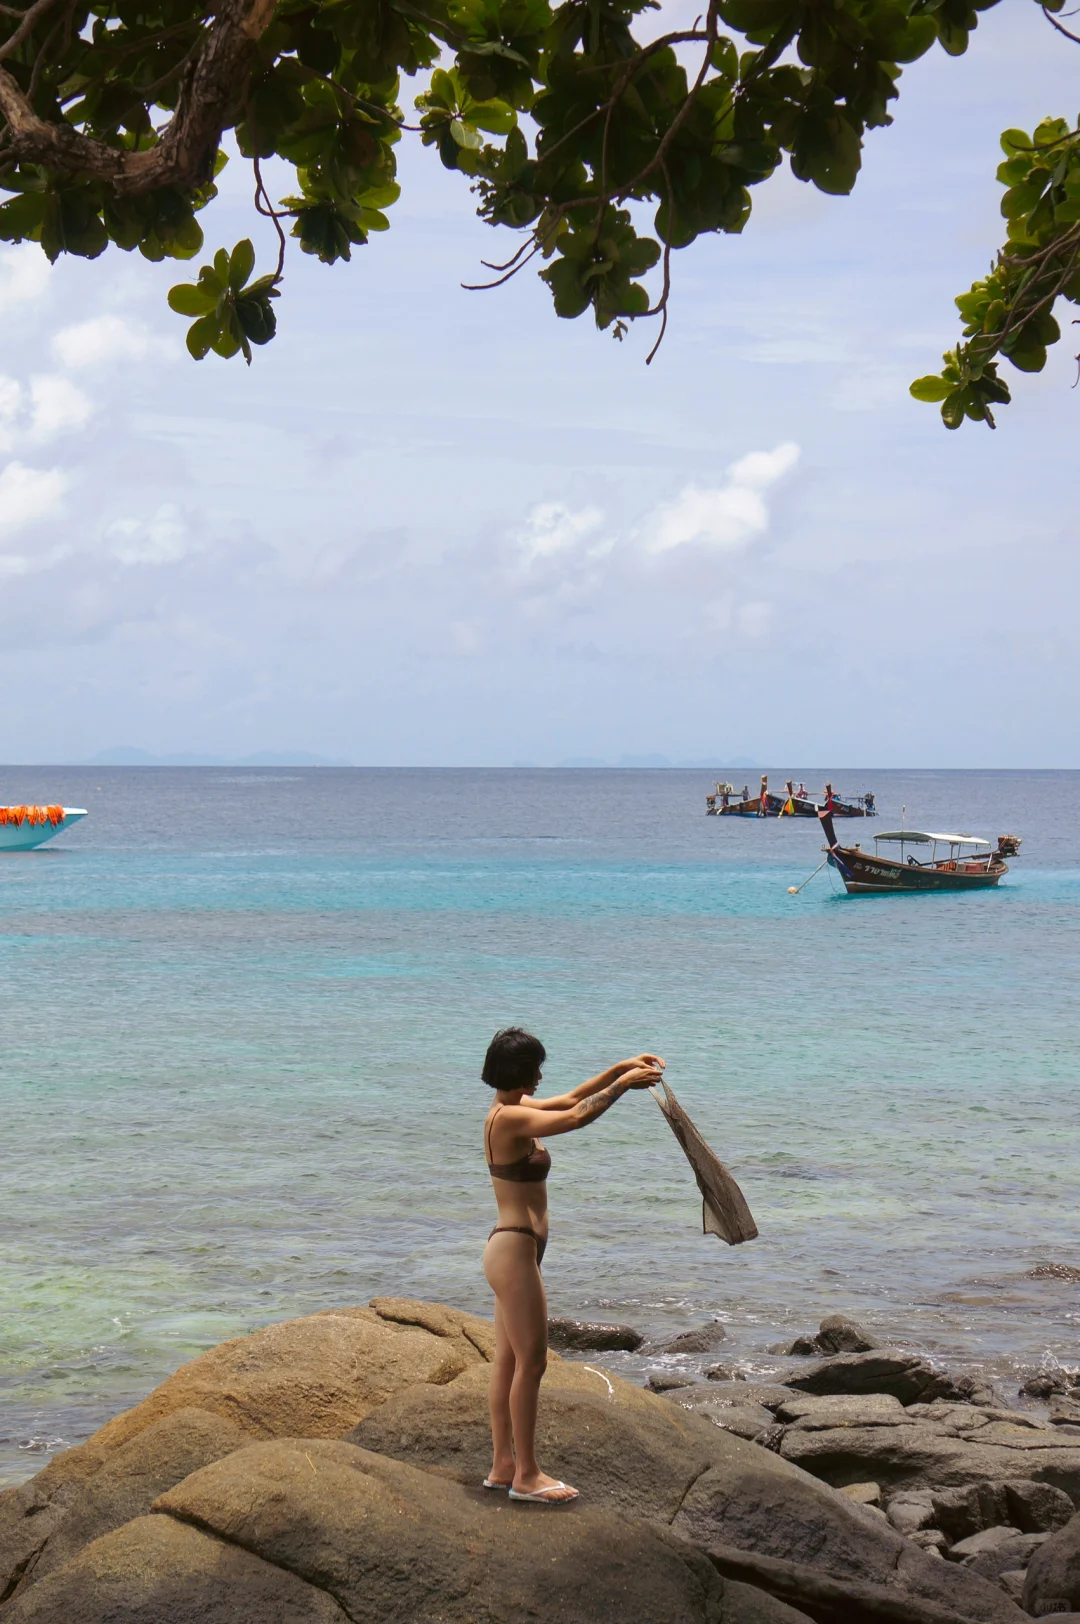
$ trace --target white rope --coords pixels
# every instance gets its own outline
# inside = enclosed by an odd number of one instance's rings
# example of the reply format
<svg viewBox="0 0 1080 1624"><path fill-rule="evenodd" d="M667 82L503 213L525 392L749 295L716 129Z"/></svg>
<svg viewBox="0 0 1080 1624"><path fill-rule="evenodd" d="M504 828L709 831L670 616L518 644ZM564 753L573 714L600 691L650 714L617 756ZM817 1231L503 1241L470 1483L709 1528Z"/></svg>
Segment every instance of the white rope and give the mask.
<svg viewBox="0 0 1080 1624"><path fill-rule="evenodd" d="M614 1397L614 1390L613 1385L605 1373L586 1364L582 1367L590 1373L599 1376L607 1385L609 1396L613 1401Z"/></svg>

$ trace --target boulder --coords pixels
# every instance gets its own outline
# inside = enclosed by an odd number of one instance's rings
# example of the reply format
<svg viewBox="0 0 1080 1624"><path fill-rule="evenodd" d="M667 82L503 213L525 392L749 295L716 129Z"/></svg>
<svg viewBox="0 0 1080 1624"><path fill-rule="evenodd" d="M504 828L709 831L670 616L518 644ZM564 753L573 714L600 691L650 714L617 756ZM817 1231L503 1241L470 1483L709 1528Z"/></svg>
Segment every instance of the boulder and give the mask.
<svg viewBox="0 0 1080 1624"><path fill-rule="evenodd" d="M999 1483L1024 1478L1050 1483L1080 1498L1080 1448L1068 1447L1049 1430L1044 1434L1017 1428L985 1427L971 1437L955 1436L933 1422L916 1425L841 1427L819 1430L788 1426L776 1444L782 1456L837 1487L853 1482L876 1480L893 1493L936 1485L943 1488L982 1483Z"/></svg>
<svg viewBox="0 0 1080 1624"><path fill-rule="evenodd" d="M914 1543L927 1552L943 1557L948 1549L948 1541L945 1535L939 1530L932 1528L925 1528L915 1530L906 1536Z"/></svg>
<svg viewBox="0 0 1080 1624"><path fill-rule="evenodd" d="M649 1372L645 1385L651 1392L661 1394L696 1385L693 1378L660 1371Z"/></svg>
<svg viewBox="0 0 1080 1624"><path fill-rule="evenodd" d="M827 1355L846 1353L861 1353L879 1349L883 1346L880 1341L855 1322L840 1314L827 1317L821 1321L818 1333L814 1340L818 1352Z"/></svg>
<svg viewBox="0 0 1080 1624"><path fill-rule="evenodd" d="M915 1425L897 1398L886 1394L870 1394L863 1397L799 1395L784 1401L775 1411L778 1420L806 1430L822 1430L830 1427Z"/></svg>
<svg viewBox="0 0 1080 1624"><path fill-rule="evenodd" d="M786 1384L800 1391L815 1394L893 1394L903 1405L949 1395L954 1390L951 1380L937 1372L918 1356L895 1350L882 1349L860 1353L841 1354L819 1360L808 1368L787 1373L783 1379Z"/></svg>
<svg viewBox="0 0 1080 1624"><path fill-rule="evenodd" d="M996 1624L1022 1624L1023 1616L996 1585L921 1550L867 1508L860 1507L800 1472L784 1475L783 1464L754 1445L731 1438L725 1463L707 1470L690 1487L671 1527L705 1549L717 1545L810 1567L837 1580L866 1581L934 1602L962 1618Z"/></svg>
<svg viewBox="0 0 1080 1624"><path fill-rule="evenodd" d="M855 1504L877 1508L881 1507L882 1498L880 1486L872 1482L849 1485L838 1491Z"/></svg>
<svg viewBox="0 0 1080 1624"><path fill-rule="evenodd" d="M677 1401L687 1407L694 1407L698 1404L715 1405L721 1403L740 1405L747 1403L760 1404L774 1413L782 1403L797 1396L791 1388L777 1384L750 1382L738 1380L725 1381L718 1377L712 1387L697 1386L685 1394L680 1394ZM712 1383L715 1379L710 1375L708 1379Z"/></svg>
<svg viewBox="0 0 1080 1624"><path fill-rule="evenodd" d="M566 1624L614 1624L632 1614L637 1624L702 1624L721 1613L725 1587L699 1552L660 1527L591 1504L538 1512L340 1441L280 1440L253 1445L189 1477L157 1502L157 1513L176 1517L254 1555L332 1596L354 1624L385 1624L389 1620L476 1621L481 1624L522 1624L537 1617L538 1599L543 1597L543 1615ZM743 1624L738 1610L728 1608L733 1624Z"/></svg>
<svg viewBox="0 0 1080 1624"><path fill-rule="evenodd" d="M197 1469L224 1456L248 1441L244 1433L230 1421L190 1406L160 1418L117 1449L90 1480L68 1484L67 1490L38 1507L34 1480L17 1490L4 1511L20 1509L22 1517L3 1515L0 1530L0 1556L7 1571L7 1592L13 1594L62 1565L94 1540L145 1514L158 1495ZM13 1550L9 1545L12 1535L18 1543Z"/></svg>
<svg viewBox="0 0 1080 1624"><path fill-rule="evenodd" d="M722 1364L718 1364L706 1368L704 1372L706 1379L711 1382L730 1382L737 1379L733 1367Z"/></svg>
<svg viewBox="0 0 1080 1624"><path fill-rule="evenodd" d="M1003 1572L1025 1570L1035 1553L1051 1536L1047 1534L1024 1534L1010 1529L1009 1536L962 1559L970 1570L990 1580L998 1580ZM974 1540L984 1540L990 1531L986 1530L983 1534L974 1536ZM957 1547L953 1547L947 1554L952 1557Z"/></svg>
<svg viewBox="0 0 1080 1624"><path fill-rule="evenodd" d="M1051 1425L1057 1426L1066 1425L1080 1425L1080 1404L1067 1397L1057 1397L1051 1401L1048 1418Z"/></svg>
<svg viewBox="0 0 1080 1624"><path fill-rule="evenodd" d="M611 1376L591 1380L581 1368L566 1364L547 1374L542 1385L537 1436L538 1457L547 1469L582 1490L585 1501L635 1516L670 1522L693 1478L722 1459L735 1442L706 1419ZM347 1434L348 1442L414 1467L433 1468L465 1485L479 1485L491 1464L491 1444L486 1382L460 1381L440 1389L415 1387L392 1398Z"/></svg>
<svg viewBox="0 0 1080 1624"><path fill-rule="evenodd" d="M1006 1489L1003 1483L981 1482L932 1493L933 1521L953 1541L961 1544L987 1530L995 1530L1010 1521Z"/></svg>
<svg viewBox="0 0 1080 1624"><path fill-rule="evenodd" d="M726 1405L714 1406L700 1405L695 1413L708 1419L715 1425L742 1438L754 1439L772 1424L772 1414L761 1405L748 1404L744 1406Z"/></svg>
<svg viewBox="0 0 1080 1624"><path fill-rule="evenodd" d="M631 1327L582 1321L566 1318L548 1318L548 1347L571 1352L636 1351L645 1341L644 1336Z"/></svg>
<svg viewBox="0 0 1080 1624"><path fill-rule="evenodd" d="M12 1600L3 1609L4 1624L350 1624L348 1616L330 1595L257 1556L168 1517L143 1516L87 1546L78 1556Z"/></svg>
<svg viewBox="0 0 1080 1624"><path fill-rule="evenodd" d="M102 1484L102 1524L97 1524L96 1491L80 1499L80 1486L89 1488L111 1458L145 1431L182 1410L202 1415L191 1436L191 1449L209 1448L208 1415L233 1430L218 1436L234 1440L291 1434L315 1437L340 1435L396 1390L419 1383L444 1384L474 1366L487 1378L486 1350L494 1347L491 1323L449 1308L399 1299L375 1299L379 1307L348 1309L271 1325L247 1337L229 1340L180 1368L141 1403L111 1420L85 1443L55 1457L40 1473L13 1493L0 1497L0 1596L11 1593L78 1501L80 1521L69 1524L64 1549L69 1551L78 1525L101 1532L113 1525L107 1506L126 1507L130 1517L139 1505L139 1482L158 1491L182 1476L187 1423L153 1434L143 1455L132 1455L133 1475L127 1488L124 1468Z"/></svg>
<svg viewBox="0 0 1080 1624"><path fill-rule="evenodd" d="M1021 1604L1028 1613L1041 1617L1056 1610L1063 1613L1080 1610L1080 1513L1065 1526L1052 1534L1033 1557L1028 1568Z"/></svg>
<svg viewBox="0 0 1080 1624"><path fill-rule="evenodd" d="M987 1527L954 1543L949 1550L949 1559L958 1562L967 1563L978 1557L1018 1538L1031 1538L1020 1534L1008 1525L1001 1524Z"/></svg>
<svg viewBox="0 0 1080 1624"><path fill-rule="evenodd" d="M1052 1532L1065 1525L1074 1514L1075 1508L1069 1495L1050 1484L1020 1480L1004 1484L1009 1522L1025 1533Z"/></svg>
<svg viewBox="0 0 1080 1624"><path fill-rule="evenodd" d="M886 1507L888 1520L897 1531L909 1538L919 1531L930 1529L934 1521L931 1490L915 1490L905 1492L890 1498Z"/></svg>
<svg viewBox="0 0 1080 1624"><path fill-rule="evenodd" d="M713 1321L704 1326L679 1334L661 1347L658 1351L668 1354L701 1354L711 1352L727 1339L724 1326L718 1321Z"/></svg>
<svg viewBox="0 0 1080 1624"><path fill-rule="evenodd" d="M1063 1394L1069 1391L1077 1379L1077 1373L1059 1368L1038 1372L1024 1381L1019 1388L1020 1395L1045 1401L1057 1394Z"/></svg>

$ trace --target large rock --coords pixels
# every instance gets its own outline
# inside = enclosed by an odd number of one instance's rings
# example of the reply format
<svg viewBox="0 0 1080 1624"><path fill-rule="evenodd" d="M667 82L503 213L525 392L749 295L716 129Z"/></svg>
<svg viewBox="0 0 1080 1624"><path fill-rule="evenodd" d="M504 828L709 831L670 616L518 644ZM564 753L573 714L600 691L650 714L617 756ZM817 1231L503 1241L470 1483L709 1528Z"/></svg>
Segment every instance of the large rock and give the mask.
<svg viewBox="0 0 1080 1624"><path fill-rule="evenodd" d="M726 1332L724 1326L718 1321L712 1321L706 1325L680 1334L662 1346L658 1351L669 1354L681 1354L696 1355L711 1352L726 1340Z"/></svg>
<svg viewBox="0 0 1080 1624"><path fill-rule="evenodd" d="M1022 1624L1023 1615L1001 1590L979 1577L925 1552L899 1534L871 1508L860 1507L800 1472L787 1477L780 1468L785 1464L752 1445L731 1438L725 1463L706 1472L691 1485L671 1527L704 1548L713 1543L809 1566L838 1580L848 1579L895 1587L898 1592L938 1603L961 1617L991 1624Z"/></svg>
<svg viewBox="0 0 1080 1624"><path fill-rule="evenodd" d="M1055 1434L989 1425L968 1436L957 1436L933 1422L914 1425L843 1427L820 1430L787 1427L778 1443L782 1456L836 1487L871 1479L895 1492L932 1486L946 1487L1024 1479L1048 1483L1080 1498L1080 1448L1056 1445Z"/></svg>
<svg viewBox="0 0 1080 1624"><path fill-rule="evenodd" d="M709 1386L698 1384L672 1397L685 1408L694 1408L704 1405L712 1407L722 1404L742 1406L748 1403L759 1404L774 1412L787 1400L797 1397L793 1389L783 1385L716 1378L708 1375Z"/></svg>
<svg viewBox="0 0 1080 1624"><path fill-rule="evenodd" d="M1034 1556L1028 1569L1022 1597L1022 1606L1037 1617L1057 1611L1064 1613L1080 1611L1080 1515L1076 1515L1063 1528L1051 1535Z"/></svg>
<svg viewBox="0 0 1080 1624"><path fill-rule="evenodd" d="M1010 1521L1005 1483L979 1482L932 1493L932 1504L935 1524L954 1542L959 1544L983 1531L1004 1525Z"/></svg>
<svg viewBox="0 0 1080 1624"><path fill-rule="evenodd" d="M66 1565L11 1601L1 1612L5 1624L350 1624L347 1615L331 1596L281 1568L169 1517L144 1516L90 1545Z"/></svg>
<svg viewBox="0 0 1080 1624"><path fill-rule="evenodd" d="M325 1313L270 1326L248 1337L229 1340L181 1368L142 1402L109 1422L82 1445L59 1455L26 1484L0 1498L0 1596L13 1593L74 1511L61 1547L70 1555L80 1527L89 1539L144 1509L154 1495L209 1459L247 1439L285 1435L339 1436L397 1390L420 1383L445 1384L474 1366L487 1377L486 1357L493 1348L493 1326L488 1322L443 1306L378 1298L372 1308ZM98 1487L98 1476L109 1462L149 1428L143 1449L125 1457ZM159 1425L183 1410L189 1414L170 1429Z"/></svg>
<svg viewBox="0 0 1080 1624"><path fill-rule="evenodd" d="M355 1624L429 1620L516 1624L541 1616L567 1624L618 1623L632 1615L636 1624L700 1624L722 1614L724 1585L700 1553L662 1528L591 1505L560 1512L516 1506L504 1496L485 1494L343 1442L298 1440L256 1444L190 1477L157 1502L157 1511L182 1518L331 1594ZM739 1610L728 1610L733 1624L742 1624Z"/></svg>
<svg viewBox="0 0 1080 1624"><path fill-rule="evenodd" d="M7 1594L14 1594L65 1563L89 1543L147 1512L157 1496L197 1469L230 1453L248 1440L234 1423L201 1409L188 1407L163 1416L114 1452L90 1480L70 1482L65 1491L42 1500L37 1478L17 1489L0 1514L0 1558L7 1573Z"/></svg>
<svg viewBox="0 0 1080 1624"><path fill-rule="evenodd" d="M782 1377L785 1384L803 1392L815 1394L891 1394L905 1405L938 1397L948 1397L954 1390L954 1384L916 1355L894 1350L884 1350L841 1354L819 1360L807 1368L793 1370Z"/></svg>
<svg viewBox="0 0 1080 1624"><path fill-rule="evenodd" d="M600 1504L632 1515L671 1521L690 1483L710 1466L724 1460L734 1441L704 1419L612 1376L597 1377L568 1362L548 1372L542 1384L536 1450L545 1468L582 1490L588 1504ZM491 1464L491 1441L486 1379L465 1378L439 1390L417 1387L394 1396L347 1434L348 1442L417 1467L435 1468L467 1485L479 1485Z"/></svg>
<svg viewBox="0 0 1080 1624"><path fill-rule="evenodd" d="M597 1323L563 1318L548 1318L548 1346L564 1351L578 1352L597 1351L636 1351L645 1341L643 1334L626 1325Z"/></svg>
<svg viewBox="0 0 1080 1624"><path fill-rule="evenodd" d="M1023 1532L1052 1532L1064 1526L1073 1516L1075 1508L1069 1495L1049 1484L1026 1481L1015 1481L1005 1483L1008 1521Z"/></svg>
<svg viewBox="0 0 1080 1624"><path fill-rule="evenodd" d="M822 1430L832 1427L915 1424L895 1396L884 1394L869 1394L861 1397L801 1395L786 1400L775 1410L777 1420L805 1430Z"/></svg>
<svg viewBox="0 0 1080 1624"><path fill-rule="evenodd" d="M842 1315L831 1315L820 1321L819 1331L814 1339L817 1351L826 1355L867 1352L881 1348L881 1342L857 1323Z"/></svg>

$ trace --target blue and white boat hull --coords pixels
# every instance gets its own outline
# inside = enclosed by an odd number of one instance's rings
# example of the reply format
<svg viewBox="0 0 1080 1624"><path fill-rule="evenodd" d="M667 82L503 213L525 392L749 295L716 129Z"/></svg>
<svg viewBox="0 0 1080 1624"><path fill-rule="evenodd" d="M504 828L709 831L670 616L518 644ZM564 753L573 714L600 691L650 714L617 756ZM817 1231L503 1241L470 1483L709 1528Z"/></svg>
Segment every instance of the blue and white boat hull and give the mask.
<svg viewBox="0 0 1080 1624"><path fill-rule="evenodd" d="M42 845L73 825L87 815L86 809L63 807L63 817L55 822L47 818L43 822L27 815L18 821L0 821L0 853L31 850ZM1 807L0 814L10 814L20 809ZM28 813L41 812L41 808L25 808Z"/></svg>

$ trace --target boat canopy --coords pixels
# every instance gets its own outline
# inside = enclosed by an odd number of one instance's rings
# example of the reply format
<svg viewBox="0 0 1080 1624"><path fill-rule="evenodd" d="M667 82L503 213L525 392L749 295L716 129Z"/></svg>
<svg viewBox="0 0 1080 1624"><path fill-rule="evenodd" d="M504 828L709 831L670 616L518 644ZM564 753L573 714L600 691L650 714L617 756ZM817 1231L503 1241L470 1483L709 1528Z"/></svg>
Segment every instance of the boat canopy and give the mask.
<svg viewBox="0 0 1080 1624"><path fill-rule="evenodd" d="M931 843L947 843L952 845L987 846L991 844L988 840L963 834L922 832L911 830L892 831L873 835L876 841L907 842L920 844Z"/></svg>

